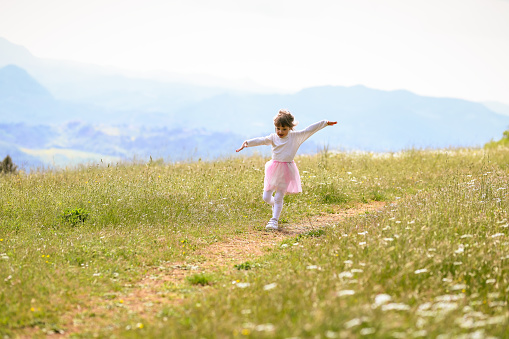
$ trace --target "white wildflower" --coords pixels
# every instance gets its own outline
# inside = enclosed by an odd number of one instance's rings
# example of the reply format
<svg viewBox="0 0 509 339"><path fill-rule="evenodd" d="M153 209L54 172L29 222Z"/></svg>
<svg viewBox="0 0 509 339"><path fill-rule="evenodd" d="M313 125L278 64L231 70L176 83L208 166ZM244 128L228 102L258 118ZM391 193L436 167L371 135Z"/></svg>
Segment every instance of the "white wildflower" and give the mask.
<svg viewBox="0 0 509 339"><path fill-rule="evenodd" d="M247 323L243 323L242 326L243 328L252 330L253 329L257 326L256 325L250 322L245 322Z"/></svg>
<svg viewBox="0 0 509 339"><path fill-rule="evenodd" d="M477 313L475 312L474 312L472 307L467 305L463 307L462 312L467 315L469 315L473 313ZM479 312L479 313L483 314L480 312Z"/></svg>
<svg viewBox="0 0 509 339"><path fill-rule="evenodd" d="M432 305L432 303L428 302L425 303L420 305L419 306L417 310L418 312L421 311L425 311L430 309Z"/></svg>
<svg viewBox="0 0 509 339"><path fill-rule="evenodd" d="M423 310L421 311L416 311L416 314L422 317L435 317L437 316L437 312L435 311L427 310Z"/></svg>
<svg viewBox="0 0 509 339"><path fill-rule="evenodd" d="M460 300L465 298L465 295L463 294L457 294L453 295L444 295L435 297L435 301L438 302L447 302Z"/></svg>
<svg viewBox="0 0 509 339"><path fill-rule="evenodd" d="M361 328L360 334L364 336L365 335L370 335L376 332L377 331L373 328L363 328L362 330Z"/></svg>
<svg viewBox="0 0 509 339"><path fill-rule="evenodd" d="M311 270L318 269L320 268L316 265L309 265L305 268Z"/></svg>
<svg viewBox="0 0 509 339"><path fill-rule="evenodd" d="M415 332L411 335L415 338L422 337L427 337L427 333L428 334L426 330L420 330Z"/></svg>
<svg viewBox="0 0 509 339"><path fill-rule="evenodd" d="M348 271L344 271L346 272L342 272L337 276L342 279L345 278L352 278L353 276L354 275L350 272Z"/></svg>
<svg viewBox="0 0 509 339"><path fill-rule="evenodd" d="M344 324L345 328L351 328L362 324L362 320L358 318L355 318L349 321Z"/></svg>
<svg viewBox="0 0 509 339"><path fill-rule="evenodd" d="M337 297L350 296L355 294L355 291L351 290L343 290L336 292L336 295Z"/></svg>
<svg viewBox="0 0 509 339"><path fill-rule="evenodd" d="M490 325L501 324L506 323L507 319L507 316L505 315L502 315L493 317L487 319L487 323Z"/></svg>
<svg viewBox="0 0 509 339"><path fill-rule="evenodd" d="M264 286L264 290L266 291L274 289L277 285L276 283L272 283Z"/></svg>
<svg viewBox="0 0 509 339"><path fill-rule="evenodd" d="M395 240L392 238L383 238L384 241L391 242Z"/></svg>
<svg viewBox="0 0 509 339"><path fill-rule="evenodd" d="M425 325L426 327L427 321L423 318L419 317L416 322L416 327L419 328L423 328Z"/></svg>
<svg viewBox="0 0 509 339"><path fill-rule="evenodd" d="M490 237L494 238L499 237L506 235L503 233L495 233L497 234L494 234Z"/></svg>
<svg viewBox="0 0 509 339"><path fill-rule="evenodd" d="M256 331L263 332L261 331L271 332L275 330L275 326L269 323L268 323L266 324L261 324L256 326L255 329Z"/></svg>
<svg viewBox="0 0 509 339"><path fill-rule="evenodd" d="M382 305L382 311L396 310L399 311L406 311L410 310L410 306L400 303L392 303L388 304Z"/></svg>
<svg viewBox="0 0 509 339"><path fill-rule="evenodd" d="M248 282L244 283L240 282L241 283L237 283L236 286L239 288L246 288L250 286L250 283L246 283Z"/></svg>
<svg viewBox="0 0 509 339"><path fill-rule="evenodd" d="M489 302L488 304L490 308L499 307L503 307L507 306L507 302L503 301L495 301L493 302Z"/></svg>
<svg viewBox="0 0 509 339"><path fill-rule="evenodd" d="M470 234L464 234L466 235L462 235L460 238L464 239L465 238L471 238L474 236Z"/></svg>
<svg viewBox="0 0 509 339"><path fill-rule="evenodd" d="M453 291L466 289L468 287L464 284L455 284L457 285L453 285L450 289Z"/></svg>
<svg viewBox="0 0 509 339"><path fill-rule="evenodd" d="M454 310L458 308L458 304L453 302L439 302L433 305L433 307L434 310L440 310L443 312L449 312Z"/></svg>
<svg viewBox="0 0 509 339"><path fill-rule="evenodd" d="M325 333L325 337L331 339L338 338L338 334L336 332L330 331L326 331Z"/></svg>
<svg viewBox="0 0 509 339"><path fill-rule="evenodd" d="M376 296L374 302L372 306L372 308L376 308L382 305L387 303L392 300L392 297L390 295L386 294L380 294Z"/></svg>
<svg viewBox="0 0 509 339"><path fill-rule="evenodd" d="M498 292L494 292L492 293L488 293L488 298L491 299L496 299L496 298L500 297L500 293Z"/></svg>
<svg viewBox="0 0 509 339"><path fill-rule="evenodd" d="M487 324L484 320L475 321L474 319L467 317L462 317L464 318L460 318L456 319L456 323L462 328L466 329L470 329L474 328L483 327ZM485 336L481 336L482 339Z"/></svg>
<svg viewBox="0 0 509 339"><path fill-rule="evenodd" d="M459 244L459 246L457 250L455 252L456 254L460 254L464 252L464 246L463 244Z"/></svg>
<svg viewBox="0 0 509 339"><path fill-rule="evenodd" d="M495 284L496 282L496 280L494 279L488 279L487 281L486 279L486 284Z"/></svg>
<svg viewBox="0 0 509 339"><path fill-rule="evenodd" d="M413 272L416 274L427 273L428 271L428 269L426 268L422 269L419 269Z"/></svg>

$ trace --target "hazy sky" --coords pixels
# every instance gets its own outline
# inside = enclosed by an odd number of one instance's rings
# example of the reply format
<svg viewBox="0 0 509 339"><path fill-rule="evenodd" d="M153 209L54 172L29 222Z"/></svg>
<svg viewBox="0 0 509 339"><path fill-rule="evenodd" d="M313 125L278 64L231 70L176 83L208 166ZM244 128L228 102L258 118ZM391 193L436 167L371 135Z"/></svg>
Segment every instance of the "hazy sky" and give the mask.
<svg viewBox="0 0 509 339"><path fill-rule="evenodd" d="M379 89L407 89L422 95L457 97L476 101L495 100L509 104L509 0L319 0L307 1L285 0L178 0L0 0L0 36L28 48L35 56L80 61L135 70L163 70L185 73L203 73L231 79L249 78L262 85L288 90L320 85L353 85L360 84Z"/></svg>

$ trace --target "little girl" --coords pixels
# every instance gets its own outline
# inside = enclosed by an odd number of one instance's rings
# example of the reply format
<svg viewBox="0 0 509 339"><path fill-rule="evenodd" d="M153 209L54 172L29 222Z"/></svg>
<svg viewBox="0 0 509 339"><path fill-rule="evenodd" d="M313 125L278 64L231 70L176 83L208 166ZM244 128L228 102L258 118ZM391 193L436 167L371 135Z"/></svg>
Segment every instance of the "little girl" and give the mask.
<svg viewBox="0 0 509 339"><path fill-rule="evenodd" d="M281 213L283 205L283 198L286 193L297 193L302 192L300 177L298 169L293 160L297 151L301 144L317 131L329 125L333 125L338 123L324 120L315 123L300 131L294 131L293 128L298 124L294 121L294 117L288 110L281 110L274 118L275 132L268 136L246 140L236 152L240 151L246 147L250 147L262 145L272 145L272 160L268 161L265 166L265 172L263 200L272 206L272 217L265 228L269 230L277 230L279 217Z"/></svg>

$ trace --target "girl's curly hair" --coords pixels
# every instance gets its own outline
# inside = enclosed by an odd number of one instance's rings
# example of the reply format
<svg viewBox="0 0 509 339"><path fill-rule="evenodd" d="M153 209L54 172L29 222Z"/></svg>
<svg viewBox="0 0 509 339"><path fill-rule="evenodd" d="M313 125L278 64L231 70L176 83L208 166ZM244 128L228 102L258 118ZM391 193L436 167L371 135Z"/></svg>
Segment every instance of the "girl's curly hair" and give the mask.
<svg viewBox="0 0 509 339"><path fill-rule="evenodd" d="M274 118L274 125L276 126L287 127L291 129L292 130L298 123L295 119L293 115L287 110L282 108Z"/></svg>

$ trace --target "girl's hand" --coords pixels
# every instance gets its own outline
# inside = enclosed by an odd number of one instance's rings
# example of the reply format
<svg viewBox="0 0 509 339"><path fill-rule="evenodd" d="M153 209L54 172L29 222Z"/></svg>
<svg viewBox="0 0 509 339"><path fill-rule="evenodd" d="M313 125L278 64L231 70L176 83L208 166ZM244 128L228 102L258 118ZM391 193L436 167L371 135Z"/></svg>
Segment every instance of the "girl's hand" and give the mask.
<svg viewBox="0 0 509 339"><path fill-rule="evenodd" d="M241 147L242 148L237 149L236 152L239 152L246 147L247 147L248 144L247 141L244 141L244 142Z"/></svg>
<svg viewBox="0 0 509 339"><path fill-rule="evenodd" d="M329 126L337 124L337 121L327 121L327 125L329 125Z"/></svg>

